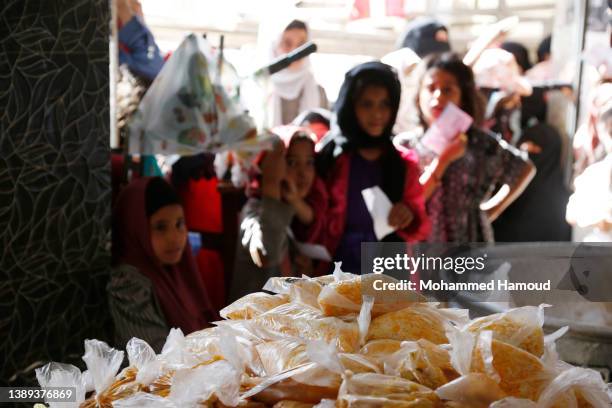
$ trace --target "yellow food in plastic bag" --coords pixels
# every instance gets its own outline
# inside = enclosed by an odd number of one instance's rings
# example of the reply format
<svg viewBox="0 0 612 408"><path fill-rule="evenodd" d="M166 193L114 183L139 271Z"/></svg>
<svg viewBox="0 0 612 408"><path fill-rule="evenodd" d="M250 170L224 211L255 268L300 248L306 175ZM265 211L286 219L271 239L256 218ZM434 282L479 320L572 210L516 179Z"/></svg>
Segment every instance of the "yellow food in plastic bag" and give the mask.
<svg viewBox="0 0 612 408"><path fill-rule="evenodd" d="M441 347L426 340L421 339L416 342L416 349L409 352L405 359L399 364L399 373L401 377L415 381L432 389L436 389L441 386L459 377L459 375L451 364L449 352Z"/></svg>
<svg viewBox="0 0 612 408"><path fill-rule="evenodd" d="M477 333L485 330L489 330L493 332L493 338L500 341L516 346L538 357L542 356L544 349L544 333L541 327L535 326L527 326L507 315L491 315L475 320L468 325L468 330Z"/></svg>
<svg viewBox="0 0 612 408"><path fill-rule="evenodd" d="M408 380L397 377L379 374L354 374L348 371L339 390L336 406L340 408L355 407L396 407L427 408L442 407L442 403L432 390L424 386Z"/></svg>
<svg viewBox="0 0 612 408"><path fill-rule="evenodd" d="M491 346L493 367L500 379L499 385L508 395L519 398L524 398L536 401L542 390L550 380L540 360L530 353L506 343L497 340L493 340ZM478 347L476 347L472 356L472 371L486 374L486 370L482 350Z"/></svg>
<svg viewBox="0 0 612 408"><path fill-rule="evenodd" d="M289 296L282 294L273 295L262 292L255 292L247 295L237 300L220 311L221 318L235 320L250 319L289 301Z"/></svg>
<svg viewBox="0 0 612 408"><path fill-rule="evenodd" d="M323 340L327 343L332 343L342 352L354 352L359 346L359 329L356 321L345 321L335 317L326 317L321 315L319 311L301 304L288 303L271 310L251 320L252 326L257 329L269 332L271 338L280 336L298 338L305 340Z"/></svg>
<svg viewBox="0 0 612 408"><path fill-rule="evenodd" d="M373 285L376 280L381 280L387 282L396 282L395 278L385 275L373 274L369 274L335 282L326 285L322 290L318 299L318 303L321 309L326 316L343 316L355 313L359 313L364 295L373 296L375 301L372 310L372 316L375 317L393 311L399 310L425 300L426 299L416 292L409 292L387 291L381 292L373 289Z"/></svg>
<svg viewBox="0 0 612 408"><path fill-rule="evenodd" d="M445 318L428 306L419 305L388 313L373 319L370 325L366 340L389 339L401 341L425 339L430 341L435 344L443 344L448 342L445 332Z"/></svg>

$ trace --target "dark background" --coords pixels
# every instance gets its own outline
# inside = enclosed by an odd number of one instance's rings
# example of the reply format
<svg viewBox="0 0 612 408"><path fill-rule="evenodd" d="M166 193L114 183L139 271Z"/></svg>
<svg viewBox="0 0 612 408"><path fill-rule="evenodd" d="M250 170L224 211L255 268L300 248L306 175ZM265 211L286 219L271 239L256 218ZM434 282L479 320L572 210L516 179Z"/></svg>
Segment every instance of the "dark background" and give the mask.
<svg viewBox="0 0 612 408"><path fill-rule="evenodd" d="M72 363L84 368L81 358L84 338L110 339L109 315L106 309L105 287L109 271L110 203L109 108L109 52L110 12L108 0L1 0L0 6L0 386L35 385L34 368L51 361Z"/></svg>

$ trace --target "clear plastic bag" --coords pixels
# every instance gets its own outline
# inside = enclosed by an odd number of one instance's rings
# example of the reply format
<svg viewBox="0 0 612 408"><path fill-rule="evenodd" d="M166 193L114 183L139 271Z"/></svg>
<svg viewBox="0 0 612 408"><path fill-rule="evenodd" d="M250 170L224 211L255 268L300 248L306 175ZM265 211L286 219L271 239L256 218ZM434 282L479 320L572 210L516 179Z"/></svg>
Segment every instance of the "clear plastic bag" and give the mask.
<svg viewBox="0 0 612 408"><path fill-rule="evenodd" d="M152 408L178 408L172 401L166 398L155 395L143 392L139 392L133 395L113 402L112 404L113 408L139 408L143 407Z"/></svg>
<svg viewBox="0 0 612 408"><path fill-rule="evenodd" d="M281 295L287 295L290 301L307 305L315 309L319 309L319 305L317 299L324 285L321 281L315 278L310 278L306 276L300 278L292 277L273 277L268 280L262 289L268 291Z"/></svg>
<svg viewBox="0 0 612 408"><path fill-rule="evenodd" d="M381 280L384 282L398 282L393 278L387 275L369 274L360 276L354 275L347 275L343 273L342 278L323 287L318 298L318 304L325 315L330 316L342 316L359 313L364 295L371 296L374 298L374 304L372 310L372 316L376 317L389 312L400 310L420 302L424 302L425 298L416 292L382 291L375 290L373 286L375 281Z"/></svg>
<svg viewBox="0 0 612 408"><path fill-rule="evenodd" d="M324 317L317 310L301 304L287 303L260 315L250 321L251 328L260 336L273 340L284 338L301 339L305 341L312 340L322 340L328 343L333 343L341 352L353 352L359 348L359 326L355 320L347 321L334 317Z"/></svg>
<svg viewBox="0 0 612 408"><path fill-rule="evenodd" d="M491 340L491 356L493 372L499 377L499 384L502 390L509 396L537 401L540 394L551 379L550 373L544 367L540 360L532 354L509 344L495 340ZM485 374L491 376L491 371L487 366L487 353L482 347L483 342L478 342L472 355L472 371Z"/></svg>
<svg viewBox="0 0 612 408"><path fill-rule="evenodd" d="M544 349L544 333L542 329L544 322L544 308L549 305L541 305L538 307L532 306L528 306L512 309L505 312L487 316L476 319L469 323L468 330L477 333L484 330L489 330L493 332L493 338L518 347L533 354L538 357L542 356Z"/></svg>
<svg viewBox="0 0 612 408"><path fill-rule="evenodd" d="M370 325L367 341L382 339L389 339L403 341L414 341L420 339L426 339L436 344L443 344L449 342L445 334L446 328L450 324L450 320L436 309L425 304L415 304L415 305L396 311L384 314L373 319Z"/></svg>
<svg viewBox="0 0 612 408"><path fill-rule="evenodd" d="M538 408L538 405L531 400L512 397L509 397L502 399L491 404L488 408Z"/></svg>
<svg viewBox="0 0 612 408"><path fill-rule="evenodd" d="M212 79L215 75L216 61L212 54L212 47L205 39L190 33L174 52L144 96L130 124L129 154L178 154L182 155L199 153L205 151L218 151L225 148L246 148L251 144L257 144L257 133L254 121L250 118L239 104L229 98L223 86L213 83Z"/></svg>
<svg viewBox="0 0 612 408"><path fill-rule="evenodd" d="M459 375L453 367L450 360L450 353L445 349L426 340L422 339L415 342L403 342L400 350L395 353L385 364L385 374L399 376L403 378L415 381L432 389L436 389L459 377Z"/></svg>
<svg viewBox="0 0 612 408"><path fill-rule="evenodd" d="M48 403L51 408L74 408L79 406L85 399L85 388L82 377L81 371L74 365L51 362L42 367L35 370L37 380L41 388L54 387L74 387L75 397L75 402L66 403L56 402L50 402Z"/></svg>
<svg viewBox="0 0 612 408"><path fill-rule="evenodd" d="M343 381L338 394L336 406L340 408L353 407L412 407L417 408L434 407L439 406L440 400L432 390L424 386L411 381L396 377L379 374L354 374L348 371L344 376Z"/></svg>
<svg viewBox="0 0 612 408"><path fill-rule="evenodd" d="M359 354L370 359L379 365L384 367L385 362L386 362L393 358L393 354L400 350L402 342L397 340L389 340L386 339L382 340L372 340L367 343L359 350Z"/></svg>
<svg viewBox="0 0 612 408"><path fill-rule="evenodd" d="M538 408L584 408L588 407L593 408L608 408L612 405L612 401L607 392L607 387L599 373L594 370L576 367L573 367L561 373L554 379L550 383L542 392L538 401Z"/></svg>
<svg viewBox="0 0 612 408"><path fill-rule="evenodd" d="M217 361L210 364L202 365L192 368L186 368L178 370L174 373L171 389L168 398L178 407L198 407L202 403L208 403L218 400L223 404L227 406L234 406L238 405L240 399L239 395L241 379L241 374L230 364L226 361Z"/></svg>
<svg viewBox="0 0 612 408"><path fill-rule="evenodd" d="M247 295L227 306L220 311L220 315L225 319L240 320L246 320L257 316L282 304L288 303L289 299L288 295L272 295L261 292L256 292Z"/></svg>
<svg viewBox="0 0 612 408"><path fill-rule="evenodd" d="M126 350L130 367L136 368L137 370L135 381L145 386L147 386L157 378L163 374L163 362L158 359L153 349L143 340L137 338L133 338L126 344Z"/></svg>
<svg viewBox="0 0 612 408"><path fill-rule="evenodd" d="M455 403L453 407L478 408L488 408L491 403L501 399L506 396L505 392L501 389L496 381L486 375L477 373L472 373L460 377L436 389L436 393L442 400Z"/></svg>

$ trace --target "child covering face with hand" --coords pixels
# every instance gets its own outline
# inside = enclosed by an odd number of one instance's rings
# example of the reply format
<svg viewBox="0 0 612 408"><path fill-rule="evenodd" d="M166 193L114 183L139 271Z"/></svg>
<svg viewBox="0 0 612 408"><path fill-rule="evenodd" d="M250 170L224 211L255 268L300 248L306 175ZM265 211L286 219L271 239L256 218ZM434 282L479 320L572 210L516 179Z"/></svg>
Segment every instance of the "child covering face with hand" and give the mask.
<svg viewBox="0 0 612 408"><path fill-rule="evenodd" d="M271 151L264 152L256 161L260 170L252 175L247 192L248 199L242 211L240 221L239 240L230 292L230 300L234 300L249 293L259 291L271 276L300 276L304 273L311 274L313 270L310 260L289 246L289 230L297 241L310 243L317 242L321 237L323 225L322 214L326 205L327 197L323 183L315 174L314 161L315 153L314 148L316 140L315 136L305 129L292 126L286 126L274 130L280 137Z"/></svg>

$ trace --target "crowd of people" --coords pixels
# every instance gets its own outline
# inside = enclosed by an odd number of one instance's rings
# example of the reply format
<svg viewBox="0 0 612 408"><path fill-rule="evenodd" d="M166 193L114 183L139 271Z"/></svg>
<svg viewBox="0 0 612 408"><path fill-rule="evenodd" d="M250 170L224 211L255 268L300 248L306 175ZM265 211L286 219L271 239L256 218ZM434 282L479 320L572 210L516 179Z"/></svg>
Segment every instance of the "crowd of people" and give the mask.
<svg viewBox="0 0 612 408"><path fill-rule="evenodd" d="M198 213L219 218L222 211L215 183L194 205L194 187L200 180L215 180L210 153L176 163L172 176L136 178L118 192L113 212L113 270L108 292L119 345L135 335L159 350L171 326L190 333L216 318L219 308L248 293L259 291L270 276L314 276L332 272L332 261L307 256L296 243L319 244L348 271L359 273L361 242L466 242L571 241L570 223L589 228L598 241L611 239L612 181L612 96L610 71L603 71L588 123L574 149L581 168L575 172L575 189L572 195L563 179L564 136L546 121L546 101L550 91L537 88L535 80L551 80L549 36L538 49L538 64L532 66L524 46L510 42L491 46L471 65L451 49L447 27L432 19L413 20L399 43L399 49L381 60L363 63L349 70L330 111L327 96L313 76L307 57L270 78L265 105L269 124L278 137L273 148L257 155L242 195L244 204L237 216L236 249L232 266L196 259L188 239L188 231L206 234L185 206L198 207ZM139 13L121 11L120 60L134 73L152 80L164 62ZM291 20L271 36L270 59L304 45L311 36L305 21ZM437 150L428 142L450 104L469 116L470 124ZM378 187L392 204L385 220L392 232L380 237L362 191ZM124 7L137 11L136 0L124 0ZM210 276L220 276L224 283L215 282ZM224 225L214 231L221 238ZM223 272L211 273L216 264Z"/></svg>

